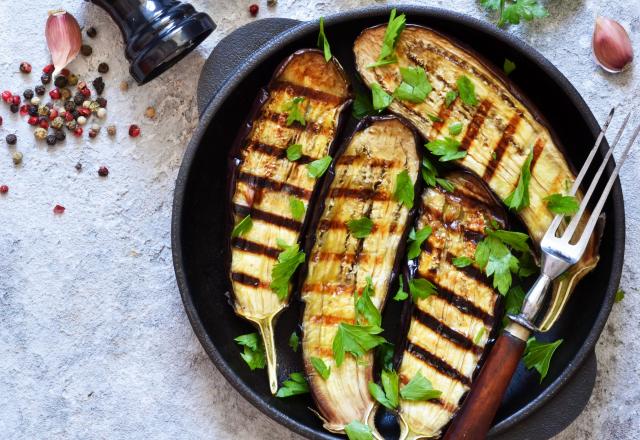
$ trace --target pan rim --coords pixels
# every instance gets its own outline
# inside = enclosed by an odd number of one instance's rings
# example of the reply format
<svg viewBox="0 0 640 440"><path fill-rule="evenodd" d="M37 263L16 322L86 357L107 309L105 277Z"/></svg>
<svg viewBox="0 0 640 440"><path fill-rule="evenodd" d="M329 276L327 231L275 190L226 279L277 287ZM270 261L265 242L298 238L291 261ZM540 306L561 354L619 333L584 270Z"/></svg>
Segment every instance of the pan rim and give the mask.
<svg viewBox="0 0 640 440"><path fill-rule="evenodd" d="M335 439L329 433L319 433L306 425L300 423L272 407L241 380L227 363L209 337L193 301L184 265L181 235L185 190L195 155L201 145L201 140L208 129L211 120L236 86L266 58L272 55L286 45L317 31L317 21L306 21L280 34L248 58L234 73L226 79L215 96L208 102L183 157L175 186L171 226L173 263L177 282L187 316L197 337L210 358L229 383L246 399L267 416L299 434L316 439ZM572 84L556 67L534 48L514 35L500 30L492 24L464 14L440 8L415 5L375 5L325 16L325 24L330 25L387 14L395 7L410 16L446 19L482 32L504 43L535 64L561 88L595 136L599 130L599 125L586 103ZM506 419L491 428L490 435L499 434L519 423L554 397L579 369L593 350L611 311L621 276L624 256L625 232L625 216L622 189L618 178L610 195L614 214L607 219L612 225L615 245L611 258L611 271L602 306L584 343L562 373L539 395ZM610 175L615 165L609 162L606 172ZM601 145L601 155L606 145Z"/></svg>

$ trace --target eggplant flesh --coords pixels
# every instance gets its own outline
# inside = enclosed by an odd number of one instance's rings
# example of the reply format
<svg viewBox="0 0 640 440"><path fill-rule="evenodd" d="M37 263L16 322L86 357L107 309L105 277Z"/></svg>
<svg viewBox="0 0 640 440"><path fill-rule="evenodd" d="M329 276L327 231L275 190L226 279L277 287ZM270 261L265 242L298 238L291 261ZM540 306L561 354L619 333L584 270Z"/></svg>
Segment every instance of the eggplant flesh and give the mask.
<svg viewBox="0 0 640 440"><path fill-rule="evenodd" d="M367 423L376 405L368 390L368 382L372 380L373 356L372 351L357 359L347 352L341 365L337 366L333 357L332 344L340 323L355 323L354 293L361 294L370 276L374 292L371 297L373 304L380 310L383 306L399 260L398 251L404 240L411 215L410 209L393 197L397 175L405 169L415 186L420 166L417 141L413 131L395 116L364 120L335 161L331 181L324 193L326 197L319 207L312 246L309 254L307 272L300 294L304 303L302 348L305 367L311 391L326 429L336 433L344 433L344 426L355 420ZM369 217L373 223L371 233L364 238L356 238L349 230L346 221ZM309 360L313 357L321 358L331 371L326 381L316 371Z"/></svg>
<svg viewBox="0 0 640 440"><path fill-rule="evenodd" d="M334 58L327 63L320 51L308 49L296 52L283 62L255 105L251 121L245 132L239 135L236 148L231 158L234 169L234 176L231 206L234 225L250 214L253 226L247 233L230 239L231 261L230 274L235 312L258 326L264 340L271 393L277 392L276 357L273 335L274 318L288 305L288 297L280 300L270 287L272 270L280 252L277 239L292 244L298 242L306 218L294 219L290 206L290 197L297 197L307 208L319 180L309 175L306 164L330 154L337 133L341 115L350 102L350 86L341 66ZM305 123L296 122L288 123L288 107L297 96L305 99L298 105L304 115ZM288 160L286 150L291 144L301 144L303 156L295 161Z"/></svg>
<svg viewBox="0 0 640 440"><path fill-rule="evenodd" d="M357 69L367 85L378 84L390 95L402 81L399 67L423 67L433 88L424 102L418 104L396 99L390 104L389 109L411 121L426 139L432 140L449 136L448 127L451 122L462 122L464 129L457 138L468 154L457 163L480 177L500 199L505 200L517 185L523 164L532 150L531 177L529 188L530 205L518 213L528 230L533 241L539 244L554 216L547 208L543 199L553 193L562 193L574 183L575 177L561 150L548 130L501 75L488 67L474 55L437 32L421 26L408 25L398 38L396 47L397 63L374 68L366 68L377 60L387 26L378 26L364 30L353 45ZM594 234L582 259L567 272L562 280L554 282L550 312L542 325L543 330L550 328L557 318L565 302L579 280L596 266L598 259L598 234ZM474 85L477 105L465 104L459 96L452 103L447 104L447 93L458 89L457 80L465 75Z"/></svg>
<svg viewBox="0 0 640 440"><path fill-rule="evenodd" d="M432 234L423 245L414 268L413 277L426 279L435 285L438 292L425 299L418 299L411 307L410 324L398 371L401 384L406 384L418 373L430 380L434 388L442 392L440 398L426 401L413 401L401 400L398 415L402 431L401 439L434 438L438 436L459 408L463 397L470 388L474 375L499 318L499 294L480 269L473 264L463 268L454 267L452 260L457 257L474 258L477 243L483 238L485 229L495 222L504 228L506 220L502 208L483 183L469 173L456 172L446 176L456 187L452 194L439 187L427 188L421 198L420 212L416 228L432 227Z"/></svg>

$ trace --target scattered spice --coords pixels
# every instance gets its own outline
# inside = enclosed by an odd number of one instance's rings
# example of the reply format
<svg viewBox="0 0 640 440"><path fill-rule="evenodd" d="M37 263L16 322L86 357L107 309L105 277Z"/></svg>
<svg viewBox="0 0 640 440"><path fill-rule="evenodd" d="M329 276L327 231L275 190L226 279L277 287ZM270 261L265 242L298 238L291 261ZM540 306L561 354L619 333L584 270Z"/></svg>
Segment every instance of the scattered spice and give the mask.
<svg viewBox="0 0 640 440"><path fill-rule="evenodd" d="M55 133L55 135L58 142L63 141L66 139L66 135L65 135L64 131L60 130L57 130Z"/></svg>
<svg viewBox="0 0 640 440"><path fill-rule="evenodd" d="M0 185L0 194L5 194L9 191L9 187L6 185Z"/></svg>
<svg viewBox="0 0 640 440"><path fill-rule="evenodd" d="M107 134L110 136L115 136L116 134L116 127L115 125L111 125L107 127Z"/></svg>
<svg viewBox="0 0 640 440"><path fill-rule="evenodd" d="M5 139L8 145L15 145L17 142L17 136L14 134L8 134Z"/></svg>
<svg viewBox="0 0 640 440"><path fill-rule="evenodd" d="M17 113L19 110L19 105L13 104L11 104L10 107L10 111L13 113Z"/></svg>
<svg viewBox="0 0 640 440"><path fill-rule="evenodd" d="M145 115L145 116L150 119L154 119L156 115L156 111L154 107L150 106L146 108Z"/></svg>
<svg viewBox="0 0 640 440"><path fill-rule="evenodd" d="M32 99L34 95L34 91L31 89L25 89L23 93L23 97L27 100L28 100Z"/></svg>
<svg viewBox="0 0 640 440"><path fill-rule="evenodd" d="M34 88L36 95L41 96L43 96L46 90L44 86L40 85L38 85Z"/></svg>
<svg viewBox="0 0 640 440"><path fill-rule="evenodd" d="M98 97L96 100L97 103L99 107L107 108L107 101L106 99L102 97Z"/></svg>
<svg viewBox="0 0 640 440"><path fill-rule="evenodd" d="M54 88L56 89L52 89L49 93L49 96L54 100L59 100L61 97L61 93L59 89L58 88Z"/></svg>
<svg viewBox="0 0 640 440"><path fill-rule="evenodd" d="M28 121L28 124L33 126L38 125L38 121L39 121L38 117L35 115L33 115L29 117L27 123Z"/></svg>
<svg viewBox="0 0 640 440"><path fill-rule="evenodd" d="M105 118L107 114L107 112L105 108L101 107L96 112L96 116L101 119Z"/></svg>
<svg viewBox="0 0 640 440"><path fill-rule="evenodd" d="M83 131L82 127L78 126L73 130L73 134L78 137L80 137L82 135Z"/></svg>
<svg viewBox="0 0 640 440"><path fill-rule="evenodd" d="M89 27L86 31L87 36L91 38L95 38L97 35L97 30L94 28L96 27Z"/></svg>
<svg viewBox="0 0 640 440"><path fill-rule="evenodd" d="M13 162L15 165L19 165L22 162L23 158L23 154L20 152L17 151L12 154L12 158Z"/></svg>
<svg viewBox="0 0 640 440"><path fill-rule="evenodd" d="M55 69L55 67L53 64L49 64L45 66L42 71L44 73L49 75L53 73Z"/></svg>
<svg viewBox="0 0 640 440"><path fill-rule="evenodd" d="M92 83L97 94L101 95L104 90L105 84L102 78L103 77L96 77L98 78L94 79Z"/></svg>
<svg viewBox="0 0 640 440"><path fill-rule="evenodd" d="M65 76L61 75L57 75L54 80L54 85L59 88L61 88L66 87L68 83L68 79Z"/></svg>
<svg viewBox="0 0 640 440"><path fill-rule="evenodd" d="M21 62L19 68L22 73L27 73L25 74L31 73L32 69L32 65L27 62Z"/></svg>
<svg viewBox="0 0 640 440"><path fill-rule="evenodd" d="M34 135L36 139L40 140L44 140L47 136L47 130L41 127L39 127L34 130Z"/></svg>
<svg viewBox="0 0 640 440"><path fill-rule="evenodd" d="M52 146L56 145L57 139L55 134L50 134L46 136L46 141L47 145Z"/></svg>
<svg viewBox="0 0 640 440"><path fill-rule="evenodd" d="M258 14L259 10L259 6L256 4L251 4L249 7L249 13L252 14L250 15L255 17Z"/></svg>
<svg viewBox="0 0 640 440"><path fill-rule="evenodd" d="M64 213L66 208L64 206L57 204L56 204L53 209L54 214L62 214Z"/></svg>
<svg viewBox="0 0 640 440"><path fill-rule="evenodd" d="M81 171L82 169L82 164L79 162L77 162L75 166L75 168L77 171Z"/></svg>
<svg viewBox="0 0 640 440"><path fill-rule="evenodd" d="M49 74L43 73L40 78L41 79L41 83L44 85L49 84L51 80L51 76Z"/></svg>
<svg viewBox="0 0 640 440"><path fill-rule="evenodd" d="M79 116L77 119L77 124L80 125L85 125L87 122L87 120L85 116Z"/></svg>
<svg viewBox="0 0 640 440"><path fill-rule="evenodd" d="M137 137L140 135L141 131L139 126L135 124L132 124L129 128L129 135L132 137Z"/></svg>
<svg viewBox="0 0 640 440"><path fill-rule="evenodd" d="M98 72L103 74L108 72L109 70L109 65L105 62L103 62L98 65Z"/></svg>
<svg viewBox="0 0 640 440"><path fill-rule="evenodd" d="M277 0L267 0L267 5L270 7L276 6L277 4Z"/></svg>
<svg viewBox="0 0 640 440"><path fill-rule="evenodd" d="M126 81L122 81L119 87L121 91L126 92L128 90L129 86L128 82Z"/></svg>
<svg viewBox="0 0 640 440"><path fill-rule="evenodd" d="M68 85L72 86L76 86L79 80L76 74L70 74L67 78Z"/></svg>
<svg viewBox="0 0 640 440"><path fill-rule="evenodd" d="M102 177L107 177L109 173L109 171L107 167L105 166L100 166L98 170L98 175Z"/></svg>
<svg viewBox="0 0 640 440"><path fill-rule="evenodd" d="M84 56L87 57L91 55L93 50L91 46L87 45L81 45L80 49L80 53Z"/></svg>
<svg viewBox="0 0 640 440"><path fill-rule="evenodd" d="M15 105L19 105L21 101L21 99L19 95L12 95L11 100L11 104Z"/></svg>

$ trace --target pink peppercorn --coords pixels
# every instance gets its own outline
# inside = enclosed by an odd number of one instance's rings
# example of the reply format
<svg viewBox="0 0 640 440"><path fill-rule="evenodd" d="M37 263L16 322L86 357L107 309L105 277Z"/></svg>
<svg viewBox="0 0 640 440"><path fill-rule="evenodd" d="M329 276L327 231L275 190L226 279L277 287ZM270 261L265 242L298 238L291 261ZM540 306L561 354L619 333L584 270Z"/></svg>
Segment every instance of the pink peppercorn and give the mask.
<svg viewBox="0 0 640 440"><path fill-rule="evenodd" d="M53 73L55 68L53 64L48 64L50 65L46 65L43 69L43 73L47 74L49 75Z"/></svg>
<svg viewBox="0 0 640 440"><path fill-rule="evenodd" d="M56 100L60 99L61 95L60 90L56 88L54 89L53 89L49 92L49 96L53 99Z"/></svg>
<svg viewBox="0 0 640 440"><path fill-rule="evenodd" d="M108 176L109 172L108 168L105 166L100 166L98 170L98 175L102 177L104 177Z"/></svg>
<svg viewBox="0 0 640 440"><path fill-rule="evenodd" d="M56 214L63 214L65 211L65 207L61 205L57 204L56 204L53 209L53 212Z"/></svg>
<svg viewBox="0 0 640 440"><path fill-rule="evenodd" d="M259 6L256 4L251 4L249 7L249 13L252 14L250 15L255 17L258 14L259 10Z"/></svg>
<svg viewBox="0 0 640 440"><path fill-rule="evenodd" d="M79 126L74 129L73 134L78 137L80 137L82 135L83 131L82 127L79 127Z"/></svg>
<svg viewBox="0 0 640 440"><path fill-rule="evenodd" d="M21 97L18 95L13 95L11 98L11 104L15 105L19 105L21 101Z"/></svg>
<svg viewBox="0 0 640 440"><path fill-rule="evenodd" d="M0 188L0 192L1 194L5 194L9 191L9 187L6 185L1 185Z"/></svg>
<svg viewBox="0 0 640 440"><path fill-rule="evenodd" d="M139 136L141 131L138 125L134 124L132 124L129 128L129 135L132 137L137 137Z"/></svg>
<svg viewBox="0 0 640 440"><path fill-rule="evenodd" d="M6 90L2 92L1 96L3 101L7 103L9 103L13 95L12 95L11 91Z"/></svg>

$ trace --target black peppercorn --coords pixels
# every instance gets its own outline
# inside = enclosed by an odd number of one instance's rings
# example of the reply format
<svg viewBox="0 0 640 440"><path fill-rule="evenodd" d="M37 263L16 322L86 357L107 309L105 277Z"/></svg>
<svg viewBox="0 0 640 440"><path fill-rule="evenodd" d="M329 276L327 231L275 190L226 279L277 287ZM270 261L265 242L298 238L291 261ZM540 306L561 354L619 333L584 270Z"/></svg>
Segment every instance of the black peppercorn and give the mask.
<svg viewBox="0 0 640 440"><path fill-rule="evenodd" d="M98 97L96 100L96 101L100 107L105 108L107 107L107 101L106 99L102 97Z"/></svg>
<svg viewBox="0 0 640 440"><path fill-rule="evenodd" d="M28 114L31 116L38 116L38 107L35 105L29 105L28 108Z"/></svg>
<svg viewBox="0 0 640 440"><path fill-rule="evenodd" d="M6 137L6 141L8 145L15 145L17 142L17 136L14 134L8 134Z"/></svg>
<svg viewBox="0 0 640 440"><path fill-rule="evenodd" d="M43 85L49 84L51 80L51 76L49 74L43 73L41 76L41 81Z"/></svg>
<svg viewBox="0 0 640 440"><path fill-rule="evenodd" d="M103 74L108 72L109 70L109 66L107 63L103 62L98 65L98 72Z"/></svg>
<svg viewBox="0 0 640 440"><path fill-rule="evenodd" d="M79 161L75 166L75 168L77 171L81 171L82 169L82 165Z"/></svg>
<svg viewBox="0 0 640 440"><path fill-rule="evenodd" d="M61 130L57 130L55 133L56 140L59 141L64 141L66 137L65 132Z"/></svg>
<svg viewBox="0 0 640 440"><path fill-rule="evenodd" d="M91 38L95 38L97 34L97 30L93 27L89 27L86 32L87 36Z"/></svg>
<svg viewBox="0 0 640 440"><path fill-rule="evenodd" d="M74 101L70 100L64 103L64 109L67 111L73 111L76 107L76 105Z"/></svg>
<svg viewBox="0 0 640 440"><path fill-rule="evenodd" d="M92 47L88 45L81 45L80 51L83 56L90 56L92 53Z"/></svg>
<svg viewBox="0 0 640 440"><path fill-rule="evenodd" d="M74 103L78 106L81 106L85 99L84 95L83 95L79 92L75 94L73 98Z"/></svg>
<svg viewBox="0 0 640 440"><path fill-rule="evenodd" d="M105 166L101 166L100 168L99 166L98 172L99 176L104 177L108 176L109 172L108 168Z"/></svg>
<svg viewBox="0 0 640 440"><path fill-rule="evenodd" d="M63 88L67 86L68 82L67 78L66 77L62 75L57 75L54 81L54 85L59 88Z"/></svg>
<svg viewBox="0 0 640 440"><path fill-rule="evenodd" d="M17 113L19 110L19 105L15 104L11 104L10 107L10 111L13 113Z"/></svg>
<svg viewBox="0 0 640 440"><path fill-rule="evenodd" d="M47 145L52 146L53 146L56 144L57 140L57 138L55 134L49 134L48 136L47 134L46 141Z"/></svg>
<svg viewBox="0 0 640 440"><path fill-rule="evenodd" d="M24 89L23 95L25 99L30 100L34 95L34 91L30 89L26 89L25 91Z"/></svg>
<svg viewBox="0 0 640 440"><path fill-rule="evenodd" d="M38 85L33 89L35 89L35 93L40 96L44 95L44 94L46 90L44 86L42 85Z"/></svg>
<svg viewBox="0 0 640 440"><path fill-rule="evenodd" d="M96 77L98 78L94 79L92 83L97 94L101 95L104 90L105 86L105 84L102 78L103 77Z"/></svg>

